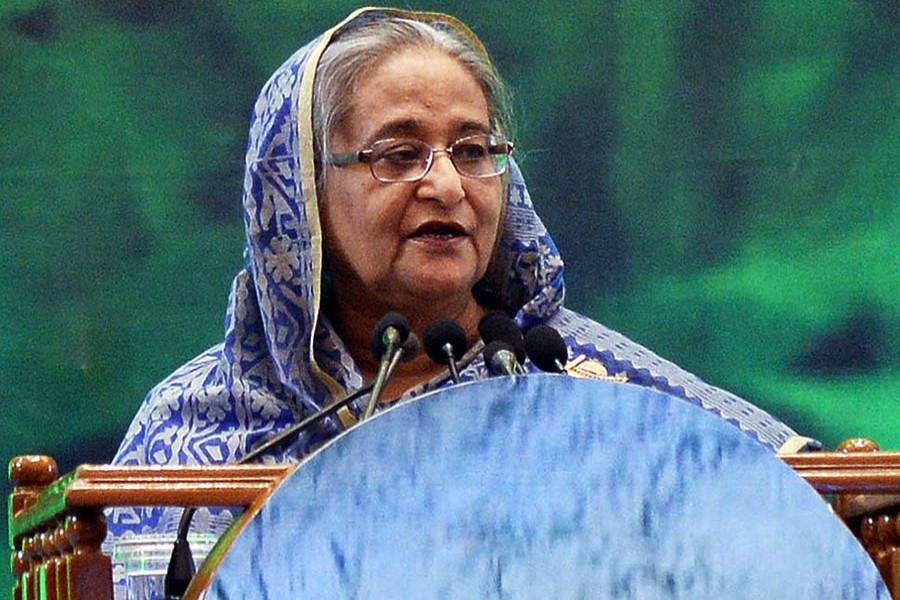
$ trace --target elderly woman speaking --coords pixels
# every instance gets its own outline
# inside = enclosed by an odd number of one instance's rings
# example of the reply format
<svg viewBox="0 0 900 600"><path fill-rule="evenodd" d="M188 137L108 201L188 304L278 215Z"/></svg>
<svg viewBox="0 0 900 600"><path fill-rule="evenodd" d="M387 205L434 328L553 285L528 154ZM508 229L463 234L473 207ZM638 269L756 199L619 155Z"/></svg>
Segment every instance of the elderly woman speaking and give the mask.
<svg viewBox="0 0 900 600"><path fill-rule="evenodd" d="M731 394L707 384L607 328L564 307L563 262L537 214L512 154L505 90L482 45L466 27L449 16L364 8L298 51L266 83L255 106L249 134L243 200L247 236L246 267L235 278L231 292L224 341L184 365L151 391L129 430L115 461L124 464L197 464L237 462L267 438L363 388L376 377L380 364L370 348L373 330L386 313L401 312L420 339L429 323L443 317L461 324L468 350L459 358L458 375L421 352L399 366L382 391L383 406L461 381L488 377L478 325L490 310L504 310L522 331L546 325L561 333L573 371L615 378L666 392L717 414L774 450L796 435L776 419ZM296 460L357 421L368 403L366 394L322 421L268 459ZM110 526L116 534L175 528L166 511L122 509L115 512ZM522 371L539 370L527 360Z"/></svg>

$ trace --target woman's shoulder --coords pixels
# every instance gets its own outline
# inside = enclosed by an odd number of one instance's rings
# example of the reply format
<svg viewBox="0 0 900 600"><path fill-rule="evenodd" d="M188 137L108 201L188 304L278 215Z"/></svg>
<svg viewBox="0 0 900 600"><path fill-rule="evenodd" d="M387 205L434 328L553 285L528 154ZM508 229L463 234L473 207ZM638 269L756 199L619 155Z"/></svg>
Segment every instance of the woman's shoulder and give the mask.
<svg viewBox="0 0 900 600"><path fill-rule="evenodd" d="M571 365L588 376L594 373L655 389L687 401L720 416L761 442L777 450L790 440L797 437L796 432L769 413L732 393L710 384L638 343L588 317L567 309L561 309L546 323L559 331L569 349Z"/></svg>
<svg viewBox="0 0 900 600"><path fill-rule="evenodd" d="M182 365L153 387L145 397L125 435L114 462L120 464L204 464L229 462L240 453L248 438L270 429L282 420L293 420L290 404L278 395L280 389L272 386L265 370L256 369L251 376L235 372L225 354L225 345L220 344L210 348Z"/></svg>

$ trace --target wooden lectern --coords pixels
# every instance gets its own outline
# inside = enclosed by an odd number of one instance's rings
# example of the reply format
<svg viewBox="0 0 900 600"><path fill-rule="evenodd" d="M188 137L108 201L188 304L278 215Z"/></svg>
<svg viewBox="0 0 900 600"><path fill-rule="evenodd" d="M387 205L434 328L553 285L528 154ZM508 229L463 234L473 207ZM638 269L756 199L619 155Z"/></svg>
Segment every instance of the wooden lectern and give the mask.
<svg viewBox="0 0 900 600"><path fill-rule="evenodd" d="M282 480L294 472L294 465L182 467L118 467L85 465L58 480L54 460L44 456L25 456L12 459L8 470L14 489L10 499L10 538L13 549L11 564L16 583L13 597L17 600L55 599L59 600L112 599L111 559L100 552L100 545L107 533L102 510L114 506L244 506L251 512L263 504ZM893 597L900 599L900 508L900 452L880 452L873 442L852 439L842 445L838 452L797 454L782 458L819 492L832 497L833 507L867 550L883 576Z"/></svg>
<svg viewBox="0 0 900 600"><path fill-rule="evenodd" d="M498 585L517 596L538 594L536 586L570 595L618 590L623 577L646 595L680 586L685 593L718 594L735 586L764 595L789 589L800 595L845 591L900 598L900 452L882 452L869 440L849 440L835 452L776 456L718 417L665 394L635 386L546 375L491 379L436 391L386 411L339 436L296 465L233 465L181 467L82 466L60 479L51 457L23 455L10 462L9 528L15 600L113 600L112 560L100 550L107 533L103 509L128 506L244 507L193 580L185 598L222 597L258 592L260 597L421 595L441 590L476 596ZM332 561L305 561L295 554L298 537L305 537L310 555L331 553ZM866 552L828 511L815 492L824 495ZM804 485L784 462L813 487Z"/></svg>

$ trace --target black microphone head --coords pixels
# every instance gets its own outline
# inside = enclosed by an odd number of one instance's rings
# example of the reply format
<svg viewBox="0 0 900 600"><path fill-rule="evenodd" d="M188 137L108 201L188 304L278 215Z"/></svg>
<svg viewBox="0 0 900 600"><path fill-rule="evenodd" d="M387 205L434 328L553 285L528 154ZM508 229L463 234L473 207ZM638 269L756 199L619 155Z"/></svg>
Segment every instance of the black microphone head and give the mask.
<svg viewBox="0 0 900 600"><path fill-rule="evenodd" d="M546 325L538 325L528 330L524 337L524 342L528 356L535 365L543 371L556 373L562 372L561 365L565 365L568 360L568 349L562 337L556 329Z"/></svg>
<svg viewBox="0 0 900 600"><path fill-rule="evenodd" d="M516 366L516 357L515 352L512 346L500 340L494 340L485 346L483 353L484 361L489 370L494 374L503 375L511 375L515 374Z"/></svg>
<svg viewBox="0 0 900 600"><path fill-rule="evenodd" d="M385 314L379 321L374 330L371 342L371 350L376 359L380 359L384 354L388 344L385 338L385 334L392 328L396 331L399 337L399 343L403 344L409 336L410 329L408 321L404 316L397 312L392 311Z"/></svg>
<svg viewBox="0 0 900 600"><path fill-rule="evenodd" d="M513 319L505 312L501 310L494 310L485 315L480 321L478 325L479 334L486 345L490 345L493 341L500 341L509 345L514 352L519 362L524 362L526 355L524 340L521 332Z"/></svg>
<svg viewBox="0 0 900 600"><path fill-rule="evenodd" d="M414 358L420 353L422 346L418 337L414 332L410 331L406 340L401 345L404 351L400 362L406 362Z"/></svg>
<svg viewBox="0 0 900 600"><path fill-rule="evenodd" d="M439 318L426 325L424 332L424 346L427 354L435 363L446 365L449 360L444 348L448 343L451 347L453 358L457 360L461 359L467 349L466 333L460 324L450 318Z"/></svg>

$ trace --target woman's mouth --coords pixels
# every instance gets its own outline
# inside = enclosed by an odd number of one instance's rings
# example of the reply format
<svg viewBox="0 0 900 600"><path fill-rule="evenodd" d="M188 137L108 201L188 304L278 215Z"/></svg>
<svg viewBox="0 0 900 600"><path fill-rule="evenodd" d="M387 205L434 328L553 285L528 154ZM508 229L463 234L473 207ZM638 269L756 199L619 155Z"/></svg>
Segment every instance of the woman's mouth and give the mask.
<svg viewBox="0 0 900 600"><path fill-rule="evenodd" d="M453 222L444 222L432 221L423 224L418 227L408 236L410 239L426 241L447 241L468 236L466 229L460 224Z"/></svg>

